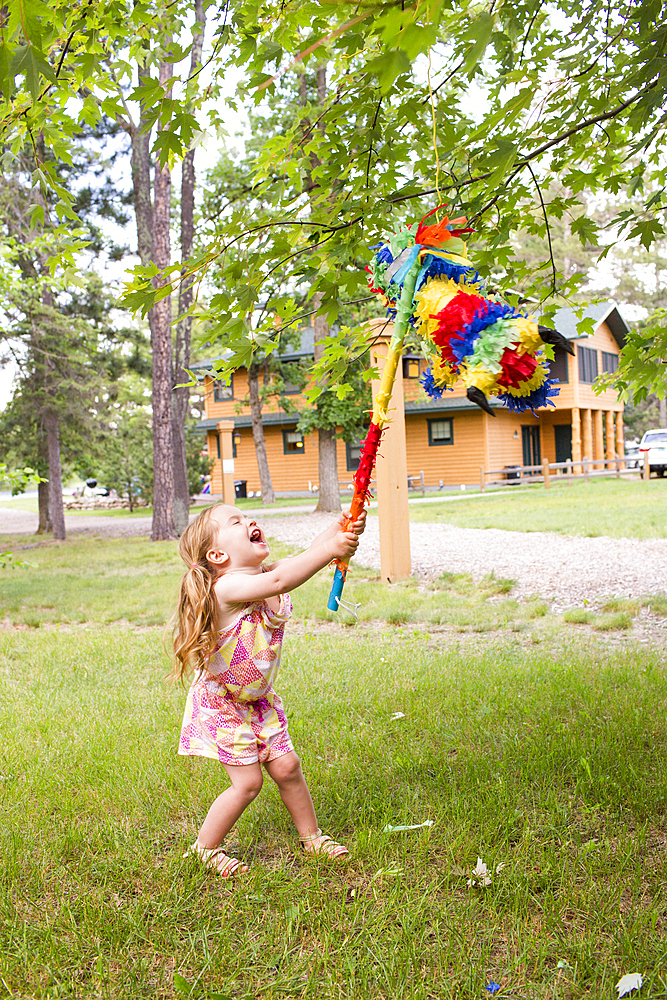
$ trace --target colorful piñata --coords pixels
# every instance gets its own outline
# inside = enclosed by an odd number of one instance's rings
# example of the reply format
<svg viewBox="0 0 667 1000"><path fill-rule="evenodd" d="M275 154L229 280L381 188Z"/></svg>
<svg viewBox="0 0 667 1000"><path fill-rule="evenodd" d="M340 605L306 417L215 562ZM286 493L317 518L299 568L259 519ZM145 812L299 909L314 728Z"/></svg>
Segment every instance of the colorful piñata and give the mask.
<svg viewBox="0 0 667 1000"><path fill-rule="evenodd" d="M367 268L371 290L379 294L395 321L381 383L355 478L355 489L349 522L354 522L370 496L371 479L407 329L411 325L420 335L431 364L420 380L429 396L438 399L460 379L466 387L467 398L494 416L488 397L494 397L512 411L521 412L551 405L551 398L559 392L549 376L547 344L557 344L572 353L571 344L556 331L539 326L533 317L517 308L484 296L481 279L470 262L463 236L472 231L464 218L444 219L435 225L425 225L436 209L419 222L398 231L377 247L372 263ZM339 561L327 606L332 610L338 610L348 564Z"/></svg>

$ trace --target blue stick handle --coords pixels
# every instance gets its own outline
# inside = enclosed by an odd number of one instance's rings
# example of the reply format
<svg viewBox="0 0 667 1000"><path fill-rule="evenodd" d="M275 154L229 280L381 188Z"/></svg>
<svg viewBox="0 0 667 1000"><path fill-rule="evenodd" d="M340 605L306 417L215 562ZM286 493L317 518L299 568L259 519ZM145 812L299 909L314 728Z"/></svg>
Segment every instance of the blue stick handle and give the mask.
<svg viewBox="0 0 667 1000"><path fill-rule="evenodd" d="M338 602L342 595L345 578L340 568L336 568L327 605L328 610L337 611L339 610L339 604Z"/></svg>

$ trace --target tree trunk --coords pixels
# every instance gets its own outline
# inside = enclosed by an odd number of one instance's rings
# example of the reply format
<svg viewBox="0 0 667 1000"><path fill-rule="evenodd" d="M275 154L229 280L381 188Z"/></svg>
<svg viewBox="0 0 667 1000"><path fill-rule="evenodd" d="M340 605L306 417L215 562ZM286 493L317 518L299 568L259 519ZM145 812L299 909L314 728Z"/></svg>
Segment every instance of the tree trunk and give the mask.
<svg viewBox="0 0 667 1000"><path fill-rule="evenodd" d="M659 400L659 423L661 428L667 427L667 400L663 398Z"/></svg>
<svg viewBox="0 0 667 1000"><path fill-rule="evenodd" d="M318 423L318 459L319 497L317 511L340 513L341 507L337 465L337 443L334 428L327 427L324 421ZM324 342L329 334L329 326L324 317L316 315L313 322L315 332L314 361L320 360L324 351ZM320 66L316 71L316 80L317 100L322 105L326 98L326 66ZM309 170L308 185L312 211L320 185L313 185ZM307 101L306 76L302 76L299 86L300 102L305 105ZM313 296L312 304L316 310L321 306L322 295L318 293ZM311 153L310 166L312 172L320 163L319 159ZM308 132L311 127L310 119L304 118L304 132Z"/></svg>
<svg viewBox="0 0 667 1000"><path fill-rule="evenodd" d="M267 456L261 416L262 408L259 390L259 376L261 365L253 361L248 369L248 387L253 436L259 472L263 504L274 503L275 499Z"/></svg>
<svg viewBox="0 0 667 1000"><path fill-rule="evenodd" d="M42 534L51 532L53 528L50 511L49 498L49 481L38 483L38 506L39 520L37 534Z"/></svg>
<svg viewBox="0 0 667 1000"><path fill-rule="evenodd" d="M179 290L178 319L174 349L172 407L171 419L174 479L174 526L180 536L189 522L190 498L187 465L185 425L189 415L189 399L190 391L187 386L175 387L189 379L186 369L190 367L191 316L186 315L193 302L194 275L182 280ZM186 261L192 251L195 183L194 148L186 153L182 165L181 198L181 260ZM191 54L190 77L194 74L201 63L205 21L204 0L195 0L196 25L194 30Z"/></svg>
<svg viewBox="0 0 667 1000"><path fill-rule="evenodd" d="M341 503L338 479L337 460L337 441L334 430L326 428L319 428L318 433L319 442L318 453L319 496L317 511L340 512L342 508Z"/></svg>
<svg viewBox="0 0 667 1000"><path fill-rule="evenodd" d="M153 359L152 382L153 444L153 468L154 478L152 536L152 541L172 539L176 536L173 519L174 493L174 478L171 415L172 365L171 296L168 295L153 306L149 313ZM160 268L166 268L170 263L171 172L168 165L161 167L156 161L154 168L153 243L153 261ZM164 83L172 74L172 65L163 61L160 65L160 82ZM159 274L155 281L158 288L166 282Z"/></svg>
<svg viewBox="0 0 667 1000"><path fill-rule="evenodd" d="M330 512L336 513L341 511L341 504L338 477L336 428L327 427L322 419L318 427L318 459L319 497L317 511ZM329 326L324 317L316 315L313 322L315 334L314 339L314 358L316 362L322 357L324 350L324 342L329 333ZM317 308L321 303L321 295L317 294L313 298L313 305Z"/></svg>
<svg viewBox="0 0 667 1000"><path fill-rule="evenodd" d="M171 301L168 295L148 312L153 360L152 387L154 479L152 541L175 538L173 518L174 485L171 425L172 352L171 337ZM146 266L153 262L162 268L170 263L170 216L171 178L168 166L162 169L155 163L155 206L151 199L151 175L150 130L147 126L145 110L142 104L139 125L132 128L132 170L134 205L137 229L138 251L142 264ZM162 62L160 66L160 81L164 83L171 75L171 64ZM139 84L150 82L147 64L139 64Z"/></svg>
<svg viewBox="0 0 667 1000"><path fill-rule="evenodd" d="M45 423L48 453L49 475L49 504L53 527L53 536L55 540L65 540L66 536L62 490L62 480L58 416L55 412L48 410L45 416Z"/></svg>
<svg viewBox="0 0 667 1000"><path fill-rule="evenodd" d="M49 483L47 477L47 481L38 483L38 506L39 520L37 534L50 533L53 529L49 501ZM39 475L48 475L48 451L45 431L38 421L36 430L37 438L38 463L37 468Z"/></svg>

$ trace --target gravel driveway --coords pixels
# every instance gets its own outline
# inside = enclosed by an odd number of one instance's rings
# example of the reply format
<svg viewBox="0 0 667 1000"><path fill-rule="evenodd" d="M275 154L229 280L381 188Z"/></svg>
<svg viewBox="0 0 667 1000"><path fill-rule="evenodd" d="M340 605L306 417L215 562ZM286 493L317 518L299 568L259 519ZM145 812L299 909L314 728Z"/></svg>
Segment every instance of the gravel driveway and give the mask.
<svg viewBox="0 0 667 1000"><path fill-rule="evenodd" d="M540 595L563 607L610 595L628 597L667 591L667 538L649 540L576 537L542 532L512 532L496 529L467 529L445 524L414 523L410 530L413 571L422 578L437 577L442 571L471 573L476 580L491 572L518 582L513 592L517 596ZM330 521L331 515L310 513L260 517L261 524L270 536L298 547L306 546ZM150 517L123 518L88 515L66 516L67 531L73 533L103 534L110 537L145 536L150 532ZM378 518L371 515L356 558L359 565L380 569ZM0 533L29 534L36 529L36 515L0 507Z"/></svg>

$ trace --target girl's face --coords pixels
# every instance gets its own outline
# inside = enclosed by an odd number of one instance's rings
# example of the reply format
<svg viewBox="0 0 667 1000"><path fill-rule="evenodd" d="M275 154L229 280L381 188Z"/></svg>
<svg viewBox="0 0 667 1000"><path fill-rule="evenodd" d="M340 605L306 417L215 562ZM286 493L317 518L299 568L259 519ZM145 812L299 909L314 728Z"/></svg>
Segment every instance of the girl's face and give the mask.
<svg viewBox="0 0 667 1000"><path fill-rule="evenodd" d="M215 507L211 515L216 527L214 538L206 555L207 560L214 565L218 566L225 572L258 572L269 551L269 547L265 540L263 533L253 518L249 518L236 508L222 504Z"/></svg>

